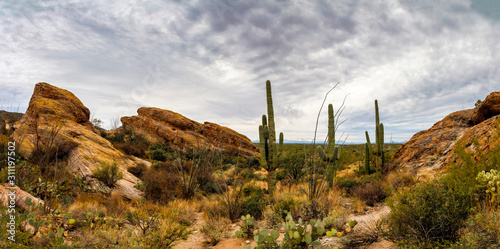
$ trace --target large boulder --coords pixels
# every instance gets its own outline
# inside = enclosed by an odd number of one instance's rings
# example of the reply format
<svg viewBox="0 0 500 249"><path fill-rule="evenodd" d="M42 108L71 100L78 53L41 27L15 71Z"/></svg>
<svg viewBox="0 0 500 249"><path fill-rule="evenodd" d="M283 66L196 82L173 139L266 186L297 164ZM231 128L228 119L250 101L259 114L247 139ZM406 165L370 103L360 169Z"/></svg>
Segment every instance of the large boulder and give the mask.
<svg viewBox="0 0 500 249"><path fill-rule="evenodd" d="M151 143L159 143L157 142L167 143L172 149L177 150L186 151L196 149L206 149L207 147L218 150L233 156L241 156L246 158L259 156L259 150L247 137L231 129L212 123L206 122L202 124L192 120L172 111L149 107L143 107L138 109L138 116L122 117L121 122L126 129L132 129L136 134L140 134Z"/></svg>
<svg viewBox="0 0 500 249"><path fill-rule="evenodd" d="M473 124L478 124L490 118L500 114L500 92L493 92L487 96L485 100L474 109L474 113L471 120Z"/></svg>
<svg viewBox="0 0 500 249"><path fill-rule="evenodd" d="M123 174L123 179L119 180L113 190L130 199L139 199L144 194L133 186L141 181L126 170L129 168L141 164L150 165L146 161L126 155L114 148L110 142L100 136L95 128L89 120L90 112L75 95L68 91L45 83L37 83L34 92L26 112L18 123L17 128L13 134L14 139L20 146L19 151L25 158L30 158L40 151L40 148L56 146L60 157L64 157L67 162L68 171L74 175L86 178L93 176L95 169L104 163L109 164L116 163Z"/></svg>
<svg viewBox="0 0 500 249"><path fill-rule="evenodd" d="M463 146L468 153L477 154L487 154L499 145L500 119L500 92L494 92L487 97L485 101L474 109L470 109L461 111L454 112L435 124L429 129L417 133L396 152L392 161L394 167L398 167L416 169L419 175L432 175L437 171L442 170L458 159L458 157L454 151L459 146Z"/></svg>

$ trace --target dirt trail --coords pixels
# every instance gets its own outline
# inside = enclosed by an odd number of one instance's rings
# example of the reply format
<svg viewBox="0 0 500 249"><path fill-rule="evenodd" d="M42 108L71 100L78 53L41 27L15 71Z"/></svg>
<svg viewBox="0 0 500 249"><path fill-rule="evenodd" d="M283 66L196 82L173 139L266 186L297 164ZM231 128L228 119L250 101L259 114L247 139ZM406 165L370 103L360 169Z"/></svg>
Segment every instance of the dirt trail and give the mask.
<svg viewBox="0 0 500 249"><path fill-rule="evenodd" d="M205 244L206 239L205 239L203 234L200 231L201 226L203 222L203 213L201 212L197 212L196 214L194 223L191 229L195 229L195 231L190 235L189 236L187 240L183 241L173 247L175 249L200 249L205 247L206 243Z"/></svg>
<svg viewBox="0 0 500 249"><path fill-rule="evenodd" d="M390 208L384 204L377 208L372 211L362 215L353 215L349 217L349 220L355 220L358 222L358 226L370 225L378 220L383 216L389 214L390 210Z"/></svg>

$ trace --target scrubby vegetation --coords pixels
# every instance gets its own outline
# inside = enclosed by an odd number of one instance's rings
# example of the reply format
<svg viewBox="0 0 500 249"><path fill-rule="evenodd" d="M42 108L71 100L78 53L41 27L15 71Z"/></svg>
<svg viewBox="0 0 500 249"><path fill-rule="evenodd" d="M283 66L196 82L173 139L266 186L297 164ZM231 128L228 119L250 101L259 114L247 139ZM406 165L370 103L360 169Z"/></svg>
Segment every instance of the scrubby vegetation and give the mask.
<svg viewBox="0 0 500 249"><path fill-rule="evenodd" d="M204 237L207 245L213 246L230 237L249 239L253 243L242 248L309 248L320 245L325 237L339 237L338 243L350 248L366 246L382 238L392 241L403 248L497 248L500 244L499 186L498 173L500 166L500 145L487 155L458 146L454 153L458 156L445 173L430 179L419 179L413 170L391 168L391 158L401 145L384 143L384 128L378 117L378 102L376 102L375 142L372 144L368 135L366 144L346 145L335 141L335 130L339 127L332 105L328 106L329 125L327 141L309 144L283 144L283 134L276 143L270 82L267 83L268 112L259 128L261 139L261 158L232 156L220 152L216 147L198 147L182 151L173 149L166 143L152 143L129 128L120 127L112 131L99 130L102 136L127 155L133 155L148 161L152 165L138 164L126 170L142 180L134 187L144 192L143 200L127 200L112 191L123 175L115 163L101 164L88 178L75 177L66 170L65 149L52 143L61 126L57 126L39 136L47 136L49 143L39 143L31 158L16 157L18 186L30 194L42 200L44 204L36 205L28 200L29 207L25 210L16 209L16 248L171 248L196 233ZM0 174L3 183L7 178L7 143L12 140L9 133L0 131ZM352 216L366 214L368 210L379 210L386 204L391 208L390 214L370 223L358 223ZM2 225L9 223L8 209L0 207ZM6 233L0 233L0 246L11 246Z"/></svg>

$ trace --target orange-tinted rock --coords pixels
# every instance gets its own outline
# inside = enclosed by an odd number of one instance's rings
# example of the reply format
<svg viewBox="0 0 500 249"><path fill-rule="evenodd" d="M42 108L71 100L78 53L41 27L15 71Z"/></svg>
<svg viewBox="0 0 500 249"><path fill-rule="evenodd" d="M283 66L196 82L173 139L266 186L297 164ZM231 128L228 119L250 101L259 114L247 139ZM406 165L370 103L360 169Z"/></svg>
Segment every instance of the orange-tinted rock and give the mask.
<svg viewBox="0 0 500 249"><path fill-rule="evenodd" d="M469 123L473 110L458 111L449 115L442 120L433 125L430 129L416 133L413 137L398 150L393 157L393 161L397 166L401 166L419 169L419 168L423 167L440 168L446 161L445 155L449 154L453 147L457 138L461 136L469 127Z"/></svg>
<svg viewBox="0 0 500 249"><path fill-rule="evenodd" d="M129 173L127 169L140 163L150 164L143 160L126 155L114 148L110 142L98 135L96 130L89 120L90 111L69 91L44 83L38 83L35 87L28 109L19 122L13 136L16 142L20 147L19 152L25 157L30 158L36 150L37 142L41 146L52 144L58 147L59 153L66 156L68 171L80 177L92 176L95 169L103 163L116 163L124 174L123 179L118 181L116 186L113 190L130 199L138 199L142 197L142 192L133 187L141 180Z"/></svg>
<svg viewBox="0 0 500 249"><path fill-rule="evenodd" d="M492 117L500 114L500 92L494 92L490 94L489 94L483 102L478 106L474 109L474 113L472 117L472 120L473 124L478 124Z"/></svg>
<svg viewBox="0 0 500 249"><path fill-rule="evenodd" d="M133 129L136 134L140 134L151 143L164 142L168 144L172 149L186 151L188 150L205 148L207 146L217 149L234 156L242 156L246 158L253 156L258 157L258 148L245 136L231 129L212 123L206 122L202 124L192 120L172 111L148 107L143 107L138 109L138 115L130 117L122 117L121 121L126 129Z"/></svg>
<svg viewBox="0 0 500 249"><path fill-rule="evenodd" d="M466 151L473 153L480 151L484 154L488 154L494 147L499 145L500 119L499 121L500 107L500 97L499 92L494 92L488 96L484 102L474 109L459 111L451 114L435 124L429 129L417 133L394 154L392 162L394 167L406 167L416 169L419 175L431 175L434 171L442 169L447 166L456 161L458 157L454 152L455 148L459 145L465 146Z"/></svg>

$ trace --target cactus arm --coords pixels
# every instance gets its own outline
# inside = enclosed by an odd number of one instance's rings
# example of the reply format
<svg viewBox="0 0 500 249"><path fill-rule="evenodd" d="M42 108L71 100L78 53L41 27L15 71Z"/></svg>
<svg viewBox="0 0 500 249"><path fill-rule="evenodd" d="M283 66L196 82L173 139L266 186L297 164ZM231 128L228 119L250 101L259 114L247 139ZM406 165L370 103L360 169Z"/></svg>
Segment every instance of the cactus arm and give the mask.
<svg viewBox="0 0 500 249"><path fill-rule="evenodd" d="M282 132L280 132L279 137L278 153L278 158L281 157L283 150L283 146L284 136Z"/></svg>
<svg viewBox="0 0 500 249"><path fill-rule="evenodd" d="M367 174L367 176L370 172L370 156L369 143L368 141L365 145L365 174Z"/></svg>
<svg viewBox="0 0 500 249"><path fill-rule="evenodd" d="M266 154L267 148L267 141L265 137L265 135L264 126L260 125L259 128L259 137L260 143L259 143L261 158L261 166L265 168L267 168L267 152Z"/></svg>

